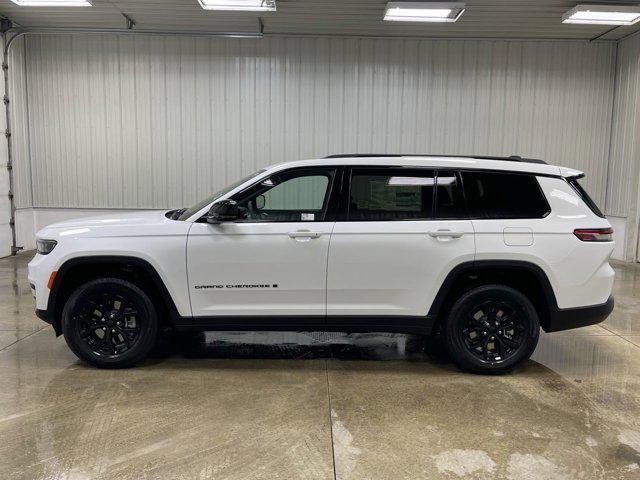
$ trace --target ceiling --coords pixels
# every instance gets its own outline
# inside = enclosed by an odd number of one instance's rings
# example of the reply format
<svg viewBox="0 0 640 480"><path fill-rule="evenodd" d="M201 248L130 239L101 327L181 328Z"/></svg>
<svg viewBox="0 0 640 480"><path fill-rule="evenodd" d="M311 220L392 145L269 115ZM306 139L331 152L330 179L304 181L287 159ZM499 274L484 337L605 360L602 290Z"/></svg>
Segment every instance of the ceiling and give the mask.
<svg viewBox="0 0 640 480"><path fill-rule="evenodd" d="M135 20L137 30L156 29L176 31L239 32L259 32L259 18L263 22L265 34L346 35L475 38L591 39L606 32L612 27L588 25L569 25L560 23L562 14L579 3L590 3L585 0L466 0L467 10L456 23L440 24L391 23L382 21L386 0L277 0L277 12L258 15L254 12L239 13L202 10L196 0L93 0L93 7L71 7L59 8L21 7L8 0L0 0L0 14L25 27L75 27L126 28L123 13ZM618 27L600 38L604 39L617 39L639 30L639 25ZM600 0L596 3L630 3L623 1Z"/></svg>

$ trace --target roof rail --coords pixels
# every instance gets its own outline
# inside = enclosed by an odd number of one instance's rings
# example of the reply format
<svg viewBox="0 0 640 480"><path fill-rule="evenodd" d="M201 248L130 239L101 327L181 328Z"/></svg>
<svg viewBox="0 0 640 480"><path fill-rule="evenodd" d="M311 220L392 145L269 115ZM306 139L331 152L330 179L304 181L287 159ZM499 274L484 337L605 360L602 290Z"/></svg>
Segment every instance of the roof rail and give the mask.
<svg viewBox="0 0 640 480"><path fill-rule="evenodd" d="M544 160L529 158L524 158L518 155L514 155L507 157L476 155L444 155L422 154L375 154L367 153L365 154L335 154L324 157L324 159L349 158L360 158L383 157L390 157L394 158L405 157L442 157L465 158L474 158L488 160L509 161L542 164L548 164Z"/></svg>

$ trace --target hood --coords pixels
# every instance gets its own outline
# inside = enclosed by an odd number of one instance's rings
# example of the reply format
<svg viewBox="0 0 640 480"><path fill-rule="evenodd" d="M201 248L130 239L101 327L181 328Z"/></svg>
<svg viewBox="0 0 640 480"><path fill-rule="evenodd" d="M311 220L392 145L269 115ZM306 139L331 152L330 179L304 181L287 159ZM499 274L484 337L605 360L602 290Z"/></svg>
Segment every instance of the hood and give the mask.
<svg viewBox="0 0 640 480"><path fill-rule="evenodd" d="M166 209L162 211L152 210L150 211L145 211L125 212L114 214L84 217L59 222L46 226L45 229L92 227L107 227L125 225L141 225L160 222L165 218Z"/></svg>
<svg viewBox="0 0 640 480"><path fill-rule="evenodd" d="M165 216L166 210L153 210L151 211L139 211L115 213L105 215L77 218L48 225L37 233L38 238L61 239L65 237L73 238L84 237L107 237L130 236L163 235L182 232L189 227L186 222L171 220Z"/></svg>

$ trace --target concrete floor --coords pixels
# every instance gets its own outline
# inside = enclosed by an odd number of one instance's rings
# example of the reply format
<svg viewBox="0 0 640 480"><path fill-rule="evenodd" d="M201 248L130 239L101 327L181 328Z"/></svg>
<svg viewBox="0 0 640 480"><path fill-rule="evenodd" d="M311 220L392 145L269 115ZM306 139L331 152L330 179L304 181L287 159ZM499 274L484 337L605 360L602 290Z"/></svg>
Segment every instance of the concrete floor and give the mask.
<svg viewBox="0 0 640 480"><path fill-rule="evenodd" d="M595 479L640 478L640 266L616 265L616 311L604 325L553 334L543 334L533 359L510 375L496 377L476 376L459 372L436 345L421 350L419 339L410 336L272 333L215 333L181 346L169 357L149 359L143 367L116 371L95 370L80 363L61 339L35 317L25 269L29 253L0 261L0 479L332 479L502 478L513 479Z"/></svg>

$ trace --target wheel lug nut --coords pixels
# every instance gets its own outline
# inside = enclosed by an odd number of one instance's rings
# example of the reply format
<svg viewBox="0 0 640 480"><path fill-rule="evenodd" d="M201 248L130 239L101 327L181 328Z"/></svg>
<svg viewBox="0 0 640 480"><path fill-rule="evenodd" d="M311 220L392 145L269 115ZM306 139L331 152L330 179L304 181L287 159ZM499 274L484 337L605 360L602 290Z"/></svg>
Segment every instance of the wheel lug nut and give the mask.
<svg viewBox="0 0 640 480"><path fill-rule="evenodd" d="M501 332L499 329L498 334L502 334L502 330Z"/></svg>
<svg viewBox="0 0 640 480"><path fill-rule="evenodd" d="M483 336L486 336L488 334L486 333L488 332L484 331L482 332Z"/></svg>

